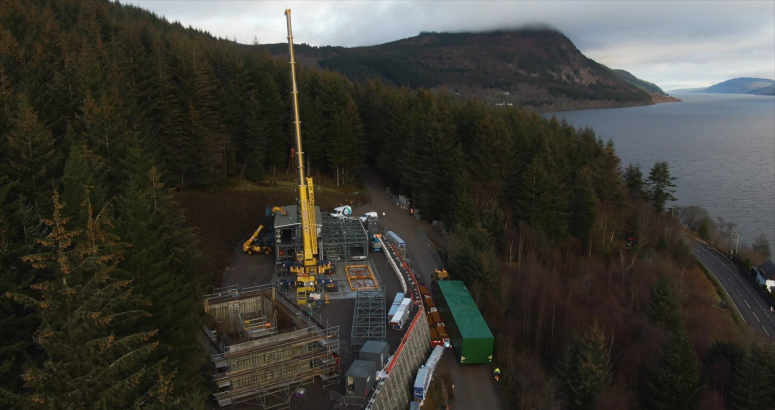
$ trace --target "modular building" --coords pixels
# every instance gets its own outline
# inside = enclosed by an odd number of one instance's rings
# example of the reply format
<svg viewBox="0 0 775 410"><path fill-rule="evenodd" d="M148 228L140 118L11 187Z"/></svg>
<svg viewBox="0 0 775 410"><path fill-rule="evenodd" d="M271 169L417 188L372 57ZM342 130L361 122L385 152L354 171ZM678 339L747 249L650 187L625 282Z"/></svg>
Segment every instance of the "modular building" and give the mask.
<svg viewBox="0 0 775 410"><path fill-rule="evenodd" d="M432 370L426 367L422 367L418 370L413 387L413 395L415 400L424 400L426 396L427 392L432 376Z"/></svg>
<svg viewBox="0 0 775 410"><path fill-rule="evenodd" d="M374 362L370 360L355 360L346 373L346 396L368 397L370 393L371 389L374 385L376 380L376 367Z"/></svg>
<svg viewBox="0 0 775 410"><path fill-rule="evenodd" d="M388 342L380 341L368 340L359 351L359 359L362 360L374 361L377 370L383 369L389 356L389 352L390 348Z"/></svg>
<svg viewBox="0 0 775 410"><path fill-rule="evenodd" d="M386 320L388 323L392 319L395 314L400 306L404 298L404 293L397 293L395 298L388 312L388 314Z"/></svg>
<svg viewBox="0 0 775 410"><path fill-rule="evenodd" d="M409 316L411 309L411 305L412 299L408 298L404 298L396 312L392 317L389 323L395 330L399 330L403 329L405 323Z"/></svg>
<svg viewBox="0 0 775 410"><path fill-rule="evenodd" d="M477 363L490 363L492 359L494 338L470 294L462 281L455 281L447 280L438 282L437 308L443 319L452 345L457 356L462 364Z"/></svg>

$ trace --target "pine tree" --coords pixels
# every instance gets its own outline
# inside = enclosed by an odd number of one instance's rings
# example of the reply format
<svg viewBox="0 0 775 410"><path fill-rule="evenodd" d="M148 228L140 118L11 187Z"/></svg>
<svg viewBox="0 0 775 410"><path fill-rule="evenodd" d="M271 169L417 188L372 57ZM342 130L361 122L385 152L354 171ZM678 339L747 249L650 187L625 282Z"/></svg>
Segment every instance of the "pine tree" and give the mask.
<svg viewBox="0 0 775 410"><path fill-rule="evenodd" d="M88 196L93 205L100 208L104 205L105 197L102 191L97 188L95 177L87 158L88 152L85 156L84 151L88 151L86 145L76 141L71 146L68 159L65 164L64 174L62 178L63 186L62 202L63 204L63 216L69 220L76 226L84 226L88 218L83 204L88 192Z"/></svg>
<svg viewBox="0 0 775 410"><path fill-rule="evenodd" d="M106 93L97 100L88 93L81 108L82 115L78 117L78 127L87 146L85 149L94 153L100 162L104 162L106 175L97 176L101 183L107 182L111 185L117 184L123 177L122 170L115 166L124 153L126 141L129 134L126 123L120 110L120 102L116 101L117 96Z"/></svg>
<svg viewBox="0 0 775 410"><path fill-rule="evenodd" d="M170 376L161 373L160 363L151 363L146 367L145 359L153 352L159 342L151 341L156 331L133 332L131 324L148 314L135 306L130 281L114 280L114 273L125 247L110 231L112 225L103 208L95 214L90 205L86 205L89 217L80 242L74 242L80 231L67 229L68 221L62 215L62 205L55 190L53 218L45 221L51 232L39 241L48 251L23 257L35 268L51 271L50 279L32 286L40 297L12 294L14 299L35 310L41 324L33 339L44 354L44 360L38 364L32 364L21 376L28 391L17 396L6 391L0 392L27 409L94 409L139 407L150 408L169 399L168 383Z"/></svg>
<svg viewBox="0 0 775 410"><path fill-rule="evenodd" d="M25 94L19 94L16 114L13 119L11 131L7 134L8 146L8 166L7 170L12 177L20 183L21 193L36 202L50 191L50 183L56 170L55 142L50 132L39 121Z"/></svg>
<svg viewBox="0 0 775 410"><path fill-rule="evenodd" d="M154 56L151 49L152 43L148 25L141 22L134 22L127 26L121 27L120 34L112 39L114 54L120 54L115 58L126 75L125 84L126 91L123 96L124 106L134 114L126 118L128 127L152 140L156 140L159 131L152 120L153 111L157 110L161 101L156 100Z"/></svg>
<svg viewBox="0 0 775 410"><path fill-rule="evenodd" d="M194 264L198 257L193 243L193 235L187 230L178 229L183 221L183 215L175 206L171 199L169 190L164 187L152 157L143 149L144 141L133 138L129 143L129 149L125 163L130 175L117 202L118 216L116 223L116 232L132 246L126 250L116 275L119 279L131 280L137 293L148 303L147 309L151 315L140 323L145 330L159 329L158 338L162 348L152 356L168 356L175 365L180 367L182 375L186 376L195 371L199 363L190 359L199 347L193 335L197 328L197 318L195 314L195 290L192 285Z"/></svg>
<svg viewBox="0 0 775 410"><path fill-rule="evenodd" d="M690 410L699 408L699 394L702 387L702 383L698 361L690 340L682 328L677 330L670 341L664 347L658 364L648 369L645 376L646 392L644 402L647 408L654 410Z"/></svg>
<svg viewBox="0 0 775 410"><path fill-rule="evenodd" d="M0 135L5 135L10 128L12 117L12 111L14 91L10 78L7 76L6 71L2 64L0 64ZM0 150L5 151L5 140L0 138Z"/></svg>
<svg viewBox="0 0 775 410"><path fill-rule="evenodd" d="M194 55L192 59L194 64L193 83L193 92L189 99L191 124L189 130L190 137L196 146L197 157L205 167L207 173L204 178L197 178L193 181L198 185L208 185L223 176L226 163L226 155L230 141L227 131L221 121L216 96L219 90L216 75L204 52L196 45L193 49Z"/></svg>
<svg viewBox="0 0 775 410"><path fill-rule="evenodd" d="M328 153L328 147L324 138L325 131L323 118L319 107L321 103L315 100L310 96L300 91L299 111L303 122L301 127L304 155L306 162L307 171L311 176L314 170L320 171L326 163L326 157Z"/></svg>
<svg viewBox="0 0 775 410"><path fill-rule="evenodd" d="M765 234L763 233L754 240L752 247L753 251L766 258L770 258L771 253L770 250L770 245Z"/></svg>
<svg viewBox="0 0 775 410"><path fill-rule="evenodd" d="M475 202L472 191L472 182L469 176L466 168L465 157L460 147L455 152L455 157L449 160L456 163L456 168L460 170L454 176L454 190L455 194L453 201L450 205L449 214L444 219L449 221L454 230L461 230L465 231L473 228L477 222L477 211Z"/></svg>
<svg viewBox="0 0 775 410"><path fill-rule="evenodd" d="M431 104L424 121L419 119L420 130L417 134L418 140L414 142L419 153L425 153L417 156L420 162L415 165L418 169L417 175L419 179L415 181L417 187L422 189L423 194L417 202L416 207L423 210L428 218L437 219L444 215L455 194L453 186L454 179L458 172L462 172L457 161L441 160L453 158L459 146L456 128L454 124L450 103L447 95L441 94L434 96L425 92L419 92L420 100L427 98Z"/></svg>
<svg viewBox="0 0 775 410"><path fill-rule="evenodd" d="M236 74L229 84L231 97L228 98L229 108L232 112L230 116L223 115L230 119L234 132L235 151L236 156L235 161L241 163L242 166L238 173L241 176L245 176L248 180L257 181L263 177L264 169L266 143L260 121L260 109L256 85L253 80L251 70L240 60L236 60Z"/></svg>
<svg viewBox="0 0 775 410"><path fill-rule="evenodd" d="M624 177L625 183L630 195L635 198L643 198L645 195L645 182L639 164L634 165L631 163L624 169Z"/></svg>
<svg viewBox="0 0 775 410"><path fill-rule="evenodd" d="M567 200L563 187L556 174L551 171L547 159L543 156L536 156L520 175L511 193L513 209L517 218L524 221L554 238L560 238L565 234L567 226Z"/></svg>
<svg viewBox="0 0 775 410"><path fill-rule="evenodd" d="M261 121L260 114L260 109L256 93L249 95L245 105L244 129L245 135L244 149L245 175L248 180L255 181L261 180L264 174L266 158L266 129Z"/></svg>
<svg viewBox="0 0 775 410"><path fill-rule="evenodd" d="M624 184L621 177L622 171L620 167L620 160L616 155L613 144L610 140L609 142L598 157L593 160L591 164L591 178L593 187L598 198L602 201L610 203L615 206L620 206L624 204L625 196Z"/></svg>
<svg viewBox="0 0 775 410"><path fill-rule="evenodd" d="M157 153L162 153L165 160L165 169L168 173L167 177L177 185L182 180L185 173L183 169L188 153L178 149L178 147L184 147L188 141L183 130L183 115L181 106L176 96L174 80L177 72L169 60L170 56L165 46L161 43L161 39L155 38L152 44L153 50L153 57L152 99L155 103L149 113L149 120L153 123L155 130L154 134L147 135Z"/></svg>
<svg viewBox="0 0 775 410"><path fill-rule="evenodd" d="M611 380L611 361L604 330L596 320L581 338L571 341L565 349L561 357L558 368L558 373L565 392L568 408L574 410L591 410L596 408L605 387Z"/></svg>
<svg viewBox="0 0 775 410"><path fill-rule="evenodd" d="M7 388L17 391L22 388L22 383L18 376L22 371L25 361L29 359L36 350L33 345L32 338L37 324L35 318L29 314L26 310L5 296L8 292L17 292L28 287L31 282L38 278L22 264L19 257L31 248L22 241L23 236L17 226L16 218L18 210L19 200L13 201L14 191L18 185L15 181L10 181L7 175L1 175L0 180L0 331L0 344L0 388ZM4 401L0 394L0 404Z"/></svg>
<svg viewBox="0 0 775 410"><path fill-rule="evenodd" d="M330 131L327 149L327 154L331 166L336 169L337 185L346 182L346 176L352 175L359 170L360 162L364 152L364 137L363 126L359 117L354 101L349 100L345 107L337 113L334 117Z"/></svg>
<svg viewBox="0 0 775 410"><path fill-rule="evenodd" d="M733 380L733 386L731 391L732 405L733 410L752 410L769 408L775 399L775 386L771 385L775 377L775 358L772 353L771 349L765 348L754 343L750 347L748 352L734 369Z"/></svg>
<svg viewBox="0 0 775 410"><path fill-rule="evenodd" d="M428 157L429 153L423 143L422 130L421 124L424 120L425 113L418 107L410 107L412 97L405 91L396 101L387 120L388 128L385 132L391 134L385 134L386 138L385 147L378 160L379 165L394 182L400 184L401 189L410 190L412 202L416 208L424 209L426 217L438 217L437 215L431 216L418 198L417 193L422 187L426 177L424 163Z"/></svg>
<svg viewBox="0 0 775 410"><path fill-rule="evenodd" d="M570 229L573 236L586 242L589 238L596 215L595 204L596 206L596 199L595 194L589 183L582 178L574 187L573 198L573 204L569 222Z"/></svg>
<svg viewBox="0 0 775 410"><path fill-rule="evenodd" d="M667 161L659 161L654 164L650 171L648 179L648 189L647 193L648 197L653 203L657 214L664 212L666 201L675 201L676 199L673 195L676 191L673 189L676 185L672 182L677 178L671 177Z"/></svg>
<svg viewBox="0 0 775 410"><path fill-rule="evenodd" d="M470 288L487 289L494 285L497 281L499 270L498 261L491 245L491 239L487 231L479 226L475 226L467 230L458 229L455 233L459 242L457 247L450 257L449 267L451 274L461 278Z"/></svg>
<svg viewBox="0 0 775 410"><path fill-rule="evenodd" d="M677 298L672 289L672 285L668 276L662 275L652 289L649 304L646 310L646 316L653 322L671 331L677 331L683 327L683 325L679 310L678 302Z"/></svg>
<svg viewBox="0 0 775 410"><path fill-rule="evenodd" d="M478 126L474 140L473 155L474 160L472 169L480 182L486 185L491 184L500 185L505 178L510 164L512 163L510 154L513 148L512 141L505 122L502 118L493 115L489 115Z"/></svg>
<svg viewBox="0 0 775 410"><path fill-rule="evenodd" d="M288 115L283 115L284 111L281 97L277 86L268 73L264 73L259 84L259 105L262 118L262 127L266 144L266 160L267 166L271 169L273 176L277 168L284 169L287 163L288 165L290 142L289 137L283 130L283 123Z"/></svg>

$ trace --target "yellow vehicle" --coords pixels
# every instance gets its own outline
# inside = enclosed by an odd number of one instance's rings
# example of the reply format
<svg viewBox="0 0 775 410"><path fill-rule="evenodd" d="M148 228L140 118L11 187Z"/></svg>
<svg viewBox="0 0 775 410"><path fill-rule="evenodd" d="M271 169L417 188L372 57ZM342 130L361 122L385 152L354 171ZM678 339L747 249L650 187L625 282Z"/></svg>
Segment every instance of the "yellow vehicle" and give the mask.
<svg viewBox="0 0 775 410"><path fill-rule="evenodd" d="M440 280L449 280L449 276L448 272L444 269L445 270L436 269L432 276L433 282L436 282Z"/></svg>
<svg viewBox="0 0 775 410"><path fill-rule="evenodd" d="M288 213L283 207L275 206L271 208L271 212L273 216L278 211L284 216L288 214Z"/></svg>
<svg viewBox="0 0 775 410"><path fill-rule="evenodd" d="M262 238L259 237L260 232L263 230L264 226L260 225L254 233L243 245L243 251L247 252L250 255L257 253L262 253L268 255L272 253L273 247Z"/></svg>

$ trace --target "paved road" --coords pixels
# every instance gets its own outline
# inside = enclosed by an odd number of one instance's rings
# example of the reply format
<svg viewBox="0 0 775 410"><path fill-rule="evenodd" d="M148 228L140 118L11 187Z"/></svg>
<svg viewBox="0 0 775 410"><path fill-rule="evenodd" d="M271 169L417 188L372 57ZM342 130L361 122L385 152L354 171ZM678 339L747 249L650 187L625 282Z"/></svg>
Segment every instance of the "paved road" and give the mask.
<svg viewBox="0 0 775 410"><path fill-rule="evenodd" d="M722 254L714 249L698 243L694 248L695 256L706 268L710 270L725 290L735 307L749 326L756 331L775 339L775 312L770 311L770 304L756 290L751 282L746 278L742 277L737 268Z"/></svg>
<svg viewBox="0 0 775 410"><path fill-rule="evenodd" d="M434 228L429 224L412 217L407 210L399 209L375 176L363 175L364 182L369 192L370 202L354 211L357 216L369 211L386 212L386 218L380 220L387 230L395 231L406 243L414 271L425 284L430 284L433 271L439 266L430 251L429 240L418 232L418 228L422 228L432 236ZM458 410L479 409L496 410L504 407L498 396L493 376L489 365L460 365L456 359L453 351L449 348L445 353L443 359L448 365L455 385L455 391L456 401L452 403L450 407ZM380 268L380 276L386 276Z"/></svg>

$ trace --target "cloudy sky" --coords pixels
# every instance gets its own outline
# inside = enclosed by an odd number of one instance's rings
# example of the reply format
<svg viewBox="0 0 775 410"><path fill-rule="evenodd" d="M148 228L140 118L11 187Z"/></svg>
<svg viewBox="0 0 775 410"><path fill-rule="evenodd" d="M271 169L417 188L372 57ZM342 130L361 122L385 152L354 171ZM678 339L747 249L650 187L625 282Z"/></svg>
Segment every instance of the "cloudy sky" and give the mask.
<svg viewBox="0 0 775 410"><path fill-rule="evenodd" d="M477 31L501 28L515 28L528 24L547 24L562 31L587 57L613 68L625 69L640 78L657 84L665 90L707 86L736 77L775 78L775 1L638 1L630 0L580 1L438 1L431 0L405 1L192 1L164 1L129 0L120 2L134 4L176 21L205 30L216 36L250 44L256 37L260 43L287 42L284 9L291 8L295 42L313 45L355 46L374 45L414 36L421 31Z"/></svg>

